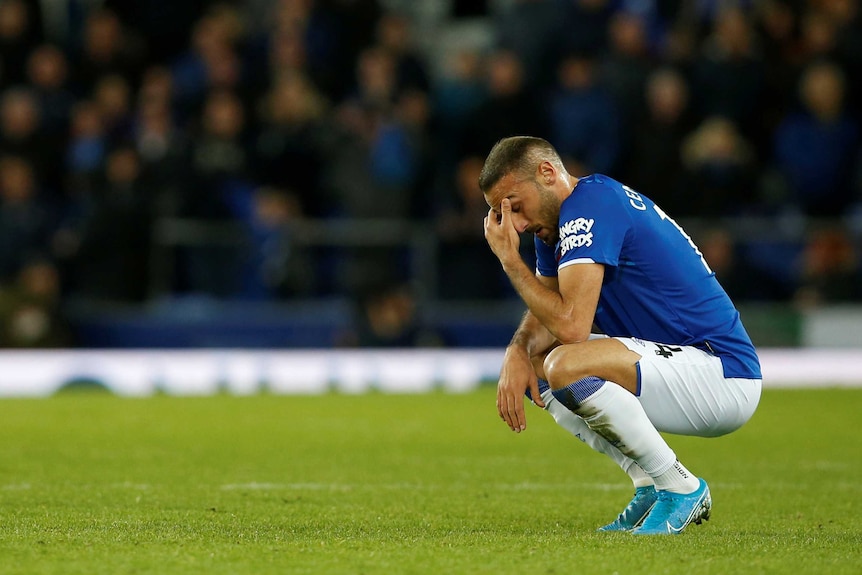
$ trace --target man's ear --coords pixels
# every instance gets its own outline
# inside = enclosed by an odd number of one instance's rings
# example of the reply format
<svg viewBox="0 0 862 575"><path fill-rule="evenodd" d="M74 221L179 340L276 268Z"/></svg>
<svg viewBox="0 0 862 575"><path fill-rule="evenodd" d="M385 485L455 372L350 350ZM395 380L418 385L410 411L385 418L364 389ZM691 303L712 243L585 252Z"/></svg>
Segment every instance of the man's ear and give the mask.
<svg viewBox="0 0 862 575"><path fill-rule="evenodd" d="M542 161L538 168L538 178L540 182L546 185L554 185L557 175L557 170L550 161Z"/></svg>

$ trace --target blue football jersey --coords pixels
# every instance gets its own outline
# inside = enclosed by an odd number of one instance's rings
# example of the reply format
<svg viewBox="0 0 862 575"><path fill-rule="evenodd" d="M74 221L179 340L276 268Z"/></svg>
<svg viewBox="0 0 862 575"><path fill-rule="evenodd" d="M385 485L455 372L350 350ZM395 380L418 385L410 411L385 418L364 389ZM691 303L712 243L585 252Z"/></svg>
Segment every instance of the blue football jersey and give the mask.
<svg viewBox="0 0 862 575"><path fill-rule="evenodd" d="M562 203L559 222L560 239L554 249L536 238L537 272L544 276L557 276L559 269L585 261L605 264L605 274L595 318L596 325L607 335L638 338L664 344L694 346L715 354L721 359L726 377L761 379L760 364L753 345L741 322L739 314L695 244L679 225L648 198L607 176L596 174L580 179L570 196Z"/></svg>

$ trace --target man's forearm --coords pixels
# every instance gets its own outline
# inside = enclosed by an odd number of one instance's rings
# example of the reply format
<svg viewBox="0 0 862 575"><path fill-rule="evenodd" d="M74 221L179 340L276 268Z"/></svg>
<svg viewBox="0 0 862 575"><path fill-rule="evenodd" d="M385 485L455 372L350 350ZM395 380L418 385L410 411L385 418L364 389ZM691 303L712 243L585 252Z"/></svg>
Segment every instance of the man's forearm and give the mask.
<svg viewBox="0 0 862 575"><path fill-rule="evenodd" d="M532 357L545 352L552 347L557 340L538 320L529 310L524 315L510 342L509 347L523 349L529 357Z"/></svg>
<svg viewBox="0 0 862 575"><path fill-rule="evenodd" d="M504 270L508 276L513 286L527 306L535 320L547 332L550 339L548 346L556 339L562 339L560 335L567 317L571 317L571 311L566 308L560 293L542 284L519 257L517 261L503 263Z"/></svg>

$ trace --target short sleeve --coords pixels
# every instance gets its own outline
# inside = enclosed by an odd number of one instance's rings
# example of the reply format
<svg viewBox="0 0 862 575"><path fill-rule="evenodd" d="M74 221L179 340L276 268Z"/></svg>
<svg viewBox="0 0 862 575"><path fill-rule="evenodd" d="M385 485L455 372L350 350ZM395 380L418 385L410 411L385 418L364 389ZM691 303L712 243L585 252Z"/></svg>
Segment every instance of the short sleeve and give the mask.
<svg viewBox="0 0 862 575"><path fill-rule="evenodd" d="M542 242L539 238L534 236L534 240L536 256L536 272L543 277L556 277L558 274L558 267L555 249Z"/></svg>
<svg viewBox="0 0 862 575"><path fill-rule="evenodd" d="M576 191L561 205L560 222L560 233L558 269L575 263L592 262L614 266L618 265L623 244L630 225L629 215L620 205L618 196L613 188L596 182Z"/></svg>

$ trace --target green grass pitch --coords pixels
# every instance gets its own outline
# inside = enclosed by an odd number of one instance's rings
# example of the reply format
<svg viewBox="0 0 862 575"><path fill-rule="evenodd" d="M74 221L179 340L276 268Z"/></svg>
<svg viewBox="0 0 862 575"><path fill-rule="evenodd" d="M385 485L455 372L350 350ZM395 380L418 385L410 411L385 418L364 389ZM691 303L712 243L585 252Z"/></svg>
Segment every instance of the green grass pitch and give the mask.
<svg viewBox="0 0 862 575"><path fill-rule="evenodd" d="M717 439L670 437L670 443L689 468L710 481L714 501L712 520L677 537L641 538L593 531L614 517L631 496L627 478L607 460L572 438L539 409L528 405L528 432L516 436L497 417L492 386L468 394L279 396L123 399L97 393L66 393L47 400L0 400L0 574L48 573L367 574L771 573L862 574L862 528L859 484L862 477L862 389L767 390L755 418L739 432Z"/></svg>

